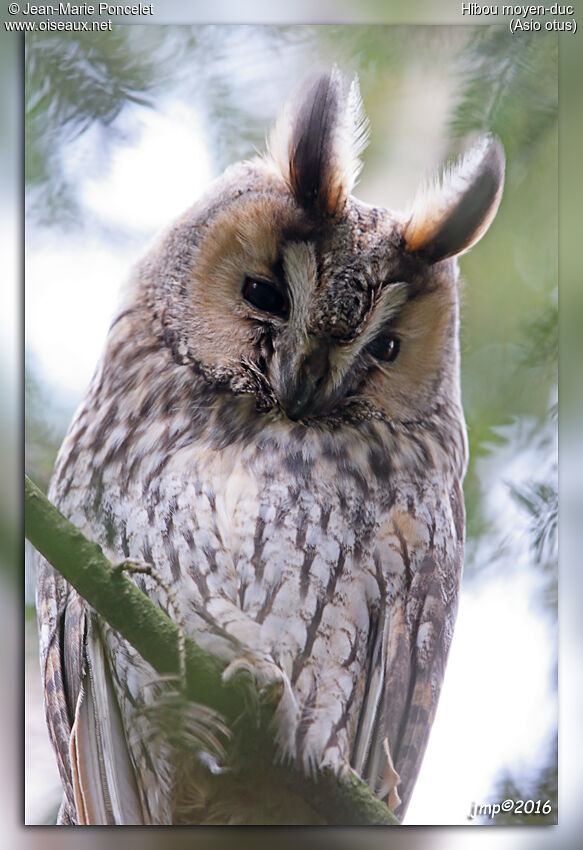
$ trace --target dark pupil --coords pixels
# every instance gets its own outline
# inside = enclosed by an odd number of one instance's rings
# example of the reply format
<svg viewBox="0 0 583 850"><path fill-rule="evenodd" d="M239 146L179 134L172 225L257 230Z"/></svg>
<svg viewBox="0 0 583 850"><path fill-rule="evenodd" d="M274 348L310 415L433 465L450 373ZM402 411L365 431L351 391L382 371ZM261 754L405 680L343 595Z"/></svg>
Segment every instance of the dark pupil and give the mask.
<svg viewBox="0 0 583 850"><path fill-rule="evenodd" d="M367 350L376 359L388 362L394 361L398 355L400 346L399 339L393 335L381 335L368 345Z"/></svg>
<svg viewBox="0 0 583 850"><path fill-rule="evenodd" d="M282 294L276 287L269 283L264 281L247 278L244 283L242 293L244 298L251 304L260 310L266 312L279 316L283 316L287 314L288 309L286 300Z"/></svg>

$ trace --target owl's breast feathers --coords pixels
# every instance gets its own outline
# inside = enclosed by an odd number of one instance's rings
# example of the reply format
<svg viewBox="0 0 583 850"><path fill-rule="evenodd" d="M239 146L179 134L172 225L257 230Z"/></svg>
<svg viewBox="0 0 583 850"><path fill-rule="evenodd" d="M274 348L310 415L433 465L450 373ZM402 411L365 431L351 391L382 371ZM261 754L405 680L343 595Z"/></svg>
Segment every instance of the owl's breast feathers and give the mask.
<svg viewBox="0 0 583 850"><path fill-rule="evenodd" d="M200 384L201 403L192 408L192 385L170 406L164 389L164 369L157 394L132 400L141 417L127 416L127 401L108 391L106 405L100 398L109 376L97 373L93 398L78 415L61 453L51 496L88 536L100 543L113 562L128 558L152 563L160 577L174 586L187 630L206 648L230 662L236 653L224 630L254 651L267 652L289 680L294 699L279 718L278 741L282 751L309 769L328 764L340 771L350 762L378 794L387 793L387 743L399 776L404 811L436 704L454 619L463 545L462 503L458 484L465 460L463 430L456 409L452 413L452 439L436 438L431 425L403 428L374 418L329 429L303 425L235 403L230 422L222 405L204 405L204 383ZM109 632L107 643L123 725L129 730L152 671ZM128 737L130 759L136 770L139 792L148 820L159 823L172 816L172 781L168 778L165 804L160 803L157 759L168 759L165 750L144 755L143 740ZM61 607L66 632L78 654L84 653L82 632ZM84 675L82 662L69 677L77 691ZM154 584L139 578L141 588L163 602Z"/></svg>

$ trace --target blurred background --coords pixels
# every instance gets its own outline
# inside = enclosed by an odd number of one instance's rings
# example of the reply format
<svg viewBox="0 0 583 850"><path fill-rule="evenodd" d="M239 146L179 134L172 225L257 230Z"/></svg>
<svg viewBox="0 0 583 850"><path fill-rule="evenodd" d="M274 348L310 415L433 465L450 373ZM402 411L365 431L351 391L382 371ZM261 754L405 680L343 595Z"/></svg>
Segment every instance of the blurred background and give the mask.
<svg viewBox="0 0 583 850"><path fill-rule="evenodd" d="M285 97L310 69L335 63L347 74L358 73L372 132L357 196L366 201L400 209L408 204L420 176L463 149L480 133L491 129L503 139L508 161L506 191L499 214L487 236L460 264L465 282L462 336L463 391L473 460L466 481L468 549L460 614L437 720L407 822L411 824L467 824L471 805L507 798L550 799L556 816L557 468L557 38L543 34L513 39L503 27L147 27L132 26L97 36L38 37L27 40L25 65L26 215L25 366L27 472L45 488L58 446L99 355L120 284L157 229L189 205L226 165L263 147L265 132ZM30 825L51 822L58 800L58 785L43 724L34 625L31 569L27 573L24 817Z"/></svg>

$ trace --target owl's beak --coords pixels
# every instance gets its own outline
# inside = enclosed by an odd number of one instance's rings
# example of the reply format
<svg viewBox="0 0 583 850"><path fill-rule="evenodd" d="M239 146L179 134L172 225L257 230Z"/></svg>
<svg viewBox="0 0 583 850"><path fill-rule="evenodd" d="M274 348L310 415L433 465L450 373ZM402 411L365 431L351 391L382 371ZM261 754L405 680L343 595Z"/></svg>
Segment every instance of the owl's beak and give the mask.
<svg viewBox="0 0 583 850"><path fill-rule="evenodd" d="M283 393L280 402L287 416L293 420L297 420L308 414L316 412L319 399L319 392L329 371L329 356L330 342L326 337L311 337L311 343L309 351L299 362L293 374L288 376L286 387L287 391Z"/></svg>

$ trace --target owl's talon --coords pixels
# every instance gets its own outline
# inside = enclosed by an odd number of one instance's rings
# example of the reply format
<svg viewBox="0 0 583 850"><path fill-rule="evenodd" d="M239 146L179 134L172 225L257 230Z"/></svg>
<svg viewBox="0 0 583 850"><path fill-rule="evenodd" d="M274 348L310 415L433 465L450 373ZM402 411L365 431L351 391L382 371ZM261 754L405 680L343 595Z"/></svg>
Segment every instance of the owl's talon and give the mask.
<svg viewBox="0 0 583 850"><path fill-rule="evenodd" d="M246 676L252 679L252 673L249 665L242 663L243 659L235 659L224 669L221 677L224 684L231 683L239 677Z"/></svg>
<svg viewBox="0 0 583 850"><path fill-rule="evenodd" d="M236 658L227 665L222 674L222 680L226 683L234 681L237 677L247 677L253 680L257 685L259 694L277 688L283 692L283 673L274 662L258 654L250 652L248 654Z"/></svg>
<svg viewBox="0 0 583 850"><path fill-rule="evenodd" d="M279 704L283 696L285 689L284 681L274 681L260 690L259 696L262 704L275 706Z"/></svg>

